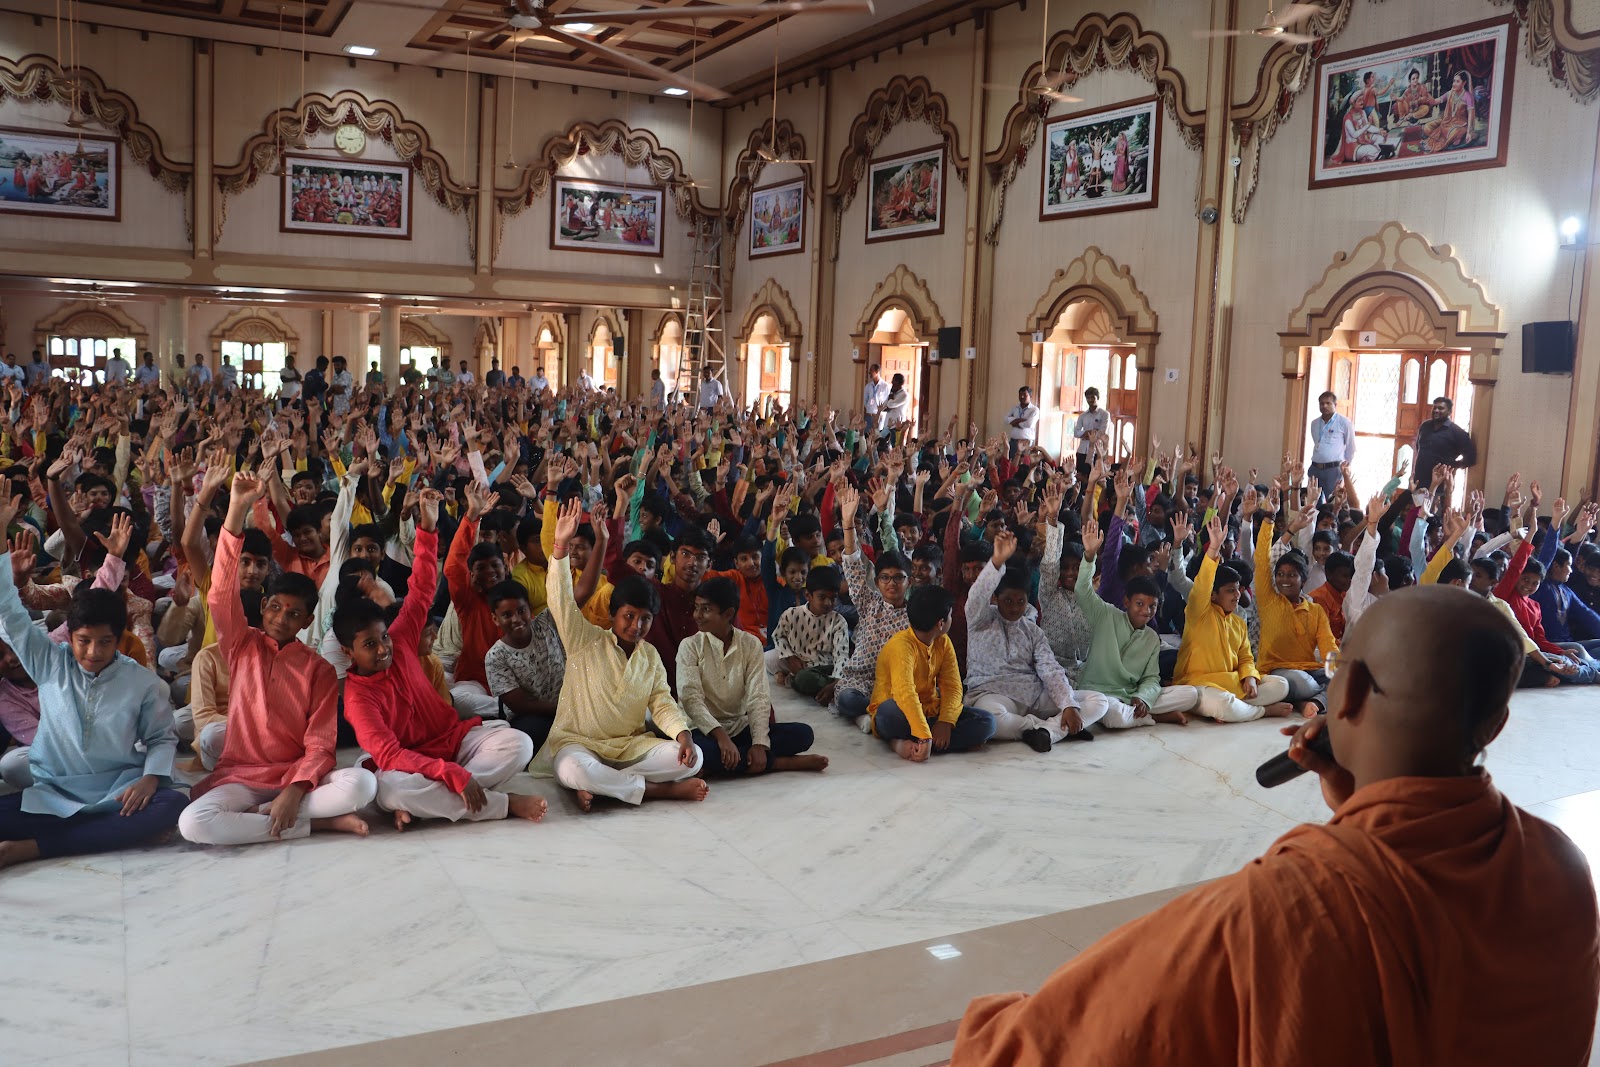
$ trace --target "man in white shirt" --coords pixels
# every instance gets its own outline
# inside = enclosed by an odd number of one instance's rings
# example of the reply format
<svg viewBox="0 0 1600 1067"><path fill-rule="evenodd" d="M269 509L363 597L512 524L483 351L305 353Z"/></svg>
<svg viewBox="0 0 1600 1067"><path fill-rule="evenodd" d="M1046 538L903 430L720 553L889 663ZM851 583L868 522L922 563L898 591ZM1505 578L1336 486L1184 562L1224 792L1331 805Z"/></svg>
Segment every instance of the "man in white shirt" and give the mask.
<svg viewBox="0 0 1600 1067"><path fill-rule="evenodd" d="M218 374L225 389L231 392L237 387L238 368L232 364L229 356L223 354Z"/></svg>
<svg viewBox="0 0 1600 1067"><path fill-rule="evenodd" d="M131 368L130 364L122 355L120 349L114 349L111 357L107 362L105 369L105 381L107 385L120 385L127 382Z"/></svg>
<svg viewBox="0 0 1600 1067"><path fill-rule="evenodd" d="M457 374L456 379L459 384L471 386L475 383L475 375L469 368L468 360L461 360L459 373Z"/></svg>
<svg viewBox="0 0 1600 1067"><path fill-rule="evenodd" d="M699 407L703 410L710 410L715 408L724 396L725 390L721 380L714 378L708 378L700 384L699 393Z"/></svg>
<svg viewBox="0 0 1600 1067"><path fill-rule="evenodd" d="M1010 458L1014 459L1033 445L1037 438L1037 427L1040 416L1039 408L1032 403L1031 388L1023 387L1018 390L1018 403L1007 415Z"/></svg>
<svg viewBox="0 0 1600 1067"><path fill-rule="evenodd" d="M580 374L578 384L580 391L585 394L590 394L598 391L598 387L594 378L588 368L584 368Z"/></svg>
<svg viewBox="0 0 1600 1067"><path fill-rule="evenodd" d="M188 376L191 386L197 389L203 389L210 384L212 377L212 371L204 365L204 353L197 353L194 357L194 362L188 371Z"/></svg>
<svg viewBox="0 0 1600 1067"><path fill-rule="evenodd" d="M1078 439L1077 454L1077 466L1080 476L1086 478L1091 470L1090 456L1093 447L1092 435L1105 433L1109 424L1109 417L1106 411L1098 407L1099 395L1098 389L1092 386L1083 393L1088 408L1080 414L1074 426L1073 436Z"/></svg>
<svg viewBox="0 0 1600 1067"><path fill-rule="evenodd" d="M1336 412L1337 396L1331 391L1325 391L1319 397L1320 418L1312 420L1310 431L1314 445L1308 472L1313 480L1320 486L1322 500L1330 500L1343 479L1341 465L1352 461L1355 449L1355 436L1353 427L1347 418Z"/></svg>
<svg viewBox="0 0 1600 1067"><path fill-rule="evenodd" d="M160 383L160 369L155 363L153 353L146 351L143 355L143 362L136 372L136 382L140 385L155 385ZM46 369L44 377L48 378L48 369Z"/></svg>
<svg viewBox="0 0 1600 1067"><path fill-rule="evenodd" d="M538 367L533 377L529 383L531 390L535 394L549 389L549 382L545 375L542 367Z"/></svg>
<svg viewBox="0 0 1600 1067"><path fill-rule="evenodd" d="M32 361L25 369L26 385L30 389L42 386L48 383L50 376L50 365L44 358L40 349L33 349L32 354ZM146 352L146 359L151 358Z"/></svg>
<svg viewBox="0 0 1600 1067"><path fill-rule="evenodd" d="M888 400L891 390L889 383L882 379L880 365L872 364L868 370L868 378L863 391L863 400L864 410L870 423L874 430L881 429L881 413Z"/></svg>
<svg viewBox="0 0 1600 1067"><path fill-rule="evenodd" d="M353 376L348 370L346 357L337 355L332 358L333 372L328 381L328 392L332 399L332 410L339 413L349 412L354 386Z"/></svg>
<svg viewBox="0 0 1600 1067"><path fill-rule="evenodd" d="M18 364L14 353L7 353L4 364L0 364L0 385L8 380L16 382L19 386L24 384L26 377L26 371Z"/></svg>
<svg viewBox="0 0 1600 1067"><path fill-rule="evenodd" d="M661 379L659 369L653 369L651 373L651 406L658 410L664 410L666 406L666 400L667 392L665 383Z"/></svg>

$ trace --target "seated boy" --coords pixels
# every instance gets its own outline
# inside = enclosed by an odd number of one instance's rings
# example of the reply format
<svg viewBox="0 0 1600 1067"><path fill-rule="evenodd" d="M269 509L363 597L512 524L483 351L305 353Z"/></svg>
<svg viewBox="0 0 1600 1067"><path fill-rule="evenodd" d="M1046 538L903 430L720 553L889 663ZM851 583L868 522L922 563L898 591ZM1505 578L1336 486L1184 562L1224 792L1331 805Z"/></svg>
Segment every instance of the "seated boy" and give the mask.
<svg viewBox="0 0 1600 1067"><path fill-rule="evenodd" d="M832 701L834 679L849 657L850 647L848 627L843 617L835 610L840 590L840 576L836 568L826 567L812 570L805 580L806 602L784 612L773 632L773 648L765 653L766 670L777 678L778 684L791 686L800 695L814 697L823 707Z"/></svg>
<svg viewBox="0 0 1600 1067"><path fill-rule="evenodd" d="M1020 559L1015 567L1006 567L1017 549L1017 536L1003 528L995 535L990 562L971 585L964 608L967 620L969 658L965 699L974 707L992 713L995 723L994 740L1022 740L1037 752L1048 752L1054 743L1064 740L1094 740L1087 728L1104 715L1104 701L1079 698L1052 651L1047 637L1036 621L1027 618L1030 568Z"/></svg>
<svg viewBox="0 0 1600 1067"><path fill-rule="evenodd" d="M91 587L75 594L68 610L69 643L56 646L32 621L17 594L14 573L31 574L35 563L31 548L0 555L0 635L39 690L40 720L30 747L24 791L0 797L0 868L43 858L109 851L140 844L173 829L188 798L169 786L177 739L160 678L116 651L127 625L127 606L121 594Z"/></svg>
<svg viewBox="0 0 1600 1067"><path fill-rule="evenodd" d="M855 630L855 649L835 685L833 707L867 733L873 732L869 708L876 687L878 656L889 640L908 627L906 592L909 570L904 558L894 553L881 553L875 564L867 562L857 544L855 518L860 500L858 489L847 485L839 494L844 541L842 557L844 573L859 617Z"/></svg>
<svg viewBox="0 0 1600 1067"><path fill-rule="evenodd" d="M734 548L734 569L725 571L709 571L706 578L728 578L737 586L740 600L739 628L753 635L764 644L767 640L769 609L768 599L761 572L762 544L753 537L739 539Z"/></svg>
<svg viewBox="0 0 1600 1067"><path fill-rule="evenodd" d="M559 783L574 791L581 809L589 811L597 794L636 805L647 799L704 800L709 786L696 777L703 761L684 713L673 700L658 651L645 639L659 605L655 584L634 574L615 584L609 607L612 624L609 631L594 625L580 613L573 589L569 550L582 514L577 499L564 502L554 523L548 586L550 610L568 656L569 672L559 700L556 717L539 762L549 759ZM664 740L649 731L647 712L657 729L673 740Z"/></svg>
<svg viewBox="0 0 1600 1067"><path fill-rule="evenodd" d="M553 723L566 666L565 653L548 610L534 616L524 585L510 580L491 588L486 597L501 635L486 657L485 664L490 693L498 699L501 710L513 727L529 735L536 751L544 742Z"/></svg>
<svg viewBox="0 0 1600 1067"><path fill-rule="evenodd" d="M508 569L499 544L477 541L480 521L495 504L495 493L475 483L470 483L466 490L468 508L452 542L444 567L444 573L451 601L461 628L462 643L453 674L452 695L456 707L466 714L476 716L493 715L499 704L489 692L485 667L485 657L500 635L484 596L487 590L506 580Z"/></svg>
<svg viewBox="0 0 1600 1067"><path fill-rule="evenodd" d="M893 635L884 645L878 657L872 696L868 708L873 734L888 741L892 749L905 760L925 762L933 752L977 750L995 733L995 718L987 711L963 705L963 690L954 650L948 635L954 598L948 590L931 586L913 591L906 604L908 627Z"/></svg>
<svg viewBox="0 0 1600 1067"><path fill-rule="evenodd" d="M1153 712L1160 693L1160 667L1161 641L1152 624L1161 603L1161 589L1151 577L1133 577L1125 584L1123 611L1102 600L1096 591L1096 568L1102 541L1098 522L1091 518L1083 521L1081 565L1077 568L1076 599L1091 629L1091 637L1079 684L1107 702L1101 725L1111 729L1124 729L1166 722L1182 725L1187 721L1182 711Z"/></svg>
<svg viewBox="0 0 1600 1067"><path fill-rule="evenodd" d="M1270 560L1275 525L1269 516L1258 533L1255 560L1255 588L1261 628L1259 668L1284 679L1289 685L1288 697L1306 717L1313 717L1324 709L1327 678L1325 666L1328 657L1339 649L1323 606L1301 592L1310 571L1305 560L1297 551L1288 552L1274 563ZM1247 517L1254 511L1254 488L1246 490L1243 507Z"/></svg>
<svg viewBox="0 0 1600 1067"><path fill-rule="evenodd" d="M254 475L242 472L234 476L229 508L218 544L208 602L228 671L229 701L226 721L206 728L225 735L215 771L193 788L190 803L179 819L179 832L189 841L202 844L244 844L303 837L318 829L367 835L368 824L356 813L375 799L377 784L371 772L358 768L335 769L338 681L331 665L296 636L311 620L318 605L318 590L306 576L286 572L272 582L263 605L260 629L247 624L237 577L245 519L265 489Z"/></svg>
<svg viewBox="0 0 1600 1067"><path fill-rule="evenodd" d="M1157 713L1194 711L1220 722L1250 721L1265 715L1286 718L1294 709L1286 700L1290 683L1278 676L1260 677L1253 658L1245 620L1237 612L1241 589L1240 576L1229 566L1218 568L1223 532L1221 516L1214 514L1207 528L1208 544L1186 604L1185 627L1174 677L1175 684L1161 691L1154 709Z"/></svg>
<svg viewBox="0 0 1600 1067"><path fill-rule="evenodd" d="M681 708L693 726L692 739L700 752L702 777L756 775L771 771L821 771L827 767L826 757L804 754L815 739L810 725L770 721L772 711L760 639L736 626L739 611L739 589L730 578L716 577L703 582L696 591L695 618L701 630L677 647L677 678Z"/></svg>
<svg viewBox="0 0 1600 1067"><path fill-rule="evenodd" d="M421 491L413 567L406 596L392 628L386 625L384 610L370 600L358 599L340 605L332 627L350 663L345 692L345 714L366 754L361 762L376 765L378 806L393 813L396 829L403 830L414 817L480 821L516 817L538 822L548 806L542 798L495 790L529 761L534 748L528 736L500 722L485 723L478 717L459 719L455 710L438 695L425 674L417 648L437 584L437 518L442 494L430 489Z"/></svg>

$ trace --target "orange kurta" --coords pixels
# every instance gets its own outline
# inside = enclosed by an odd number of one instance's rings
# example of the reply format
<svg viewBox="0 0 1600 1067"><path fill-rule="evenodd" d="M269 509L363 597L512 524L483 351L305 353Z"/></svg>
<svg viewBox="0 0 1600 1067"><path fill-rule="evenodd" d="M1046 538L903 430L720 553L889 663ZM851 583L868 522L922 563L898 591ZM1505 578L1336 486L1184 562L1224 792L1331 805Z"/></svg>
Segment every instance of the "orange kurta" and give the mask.
<svg viewBox="0 0 1600 1067"><path fill-rule="evenodd" d="M1600 993L1600 946L1594 890L1585 858L1558 830L1513 806L1481 774L1462 778L1385 780L1358 791L1326 825L1296 827L1238 873L1209 884L1110 934L1052 976L1036 995L1010 994L975 999L960 1026L951 1067L1129 1067L1171 1063L1194 1067L1345 1067L1356 1064L1578 1067L1587 1063Z"/></svg>

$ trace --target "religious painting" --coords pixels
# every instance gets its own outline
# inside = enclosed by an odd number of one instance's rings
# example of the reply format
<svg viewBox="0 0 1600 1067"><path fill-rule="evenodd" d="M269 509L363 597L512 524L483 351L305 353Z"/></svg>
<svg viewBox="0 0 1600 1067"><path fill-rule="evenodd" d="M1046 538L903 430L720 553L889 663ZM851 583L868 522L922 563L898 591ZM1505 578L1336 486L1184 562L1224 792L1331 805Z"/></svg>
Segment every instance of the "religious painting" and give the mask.
<svg viewBox="0 0 1600 1067"><path fill-rule="evenodd" d="M1159 99L1152 97L1059 118L1046 124L1040 220L1156 207L1158 202L1158 161L1161 108Z"/></svg>
<svg viewBox="0 0 1600 1067"><path fill-rule="evenodd" d="M1364 50L1323 58L1317 67L1317 124L1311 159L1310 188L1440 174L1504 166L1508 155L1516 34L1515 23L1509 16Z"/></svg>
<svg viewBox="0 0 1600 1067"><path fill-rule="evenodd" d="M116 221L120 219L120 140L72 132L61 133L0 127L0 212Z"/></svg>
<svg viewBox="0 0 1600 1067"><path fill-rule="evenodd" d="M412 205L412 171L408 165L360 162L287 154L284 158L280 231L287 232L407 239L411 237Z"/></svg>
<svg viewBox="0 0 1600 1067"><path fill-rule="evenodd" d="M748 255L752 259L803 252L805 237L805 183L802 178L756 188L751 192L750 211L750 237Z"/></svg>
<svg viewBox="0 0 1600 1067"><path fill-rule="evenodd" d="M612 184L586 180L558 178L554 182L551 248L556 249L661 257L663 253L664 192L660 187Z"/></svg>
<svg viewBox="0 0 1600 1067"><path fill-rule="evenodd" d="M867 178L867 242L894 240L942 233L944 229L945 148L941 145L871 162Z"/></svg>

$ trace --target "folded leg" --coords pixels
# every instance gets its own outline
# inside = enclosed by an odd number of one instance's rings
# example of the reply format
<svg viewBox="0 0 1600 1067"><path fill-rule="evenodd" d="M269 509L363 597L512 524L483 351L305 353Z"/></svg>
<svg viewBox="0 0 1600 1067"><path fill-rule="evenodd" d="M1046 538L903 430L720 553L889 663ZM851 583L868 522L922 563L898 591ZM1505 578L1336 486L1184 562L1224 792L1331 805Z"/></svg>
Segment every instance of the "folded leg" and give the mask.
<svg viewBox="0 0 1600 1067"><path fill-rule="evenodd" d="M62 818L54 815L22 812L22 793L0 797L0 841L35 841L41 858L107 852L140 845L172 829L189 800L185 794L169 788L158 788L143 810L124 816L117 810Z"/></svg>
<svg viewBox="0 0 1600 1067"><path fill-rule="evenodd" d="M556 755L554 761L555 775L562 785L575 791L611 797L633 805L642 803L648 782L666 783L682 781L699 773L703 759L697 748L692 765L686 766L679 762L677 742L661 741L645 757L624 766L615 766L578 745L566 745Z"/></svg>
<svg viewBox="0 0 1600 1067"><path fill-rule="evenodd" d="M213 845L240 845L272 841L270 811L281 791L255 788L239 783L230 783L211 790L187 807L178 820L178 829L185 839L195 843ZM372 802L377 792L377 780L371 772L359 767L332 770L321 784L304 795L294 824L283 831L277 840L291 840L309 836L313 820L334 818L354 813Z"/></svg>
<svg viewBox="0 0 1600 1067"><path fill-rule="evenodd" d="M26 789L34 783L29 762L29 747L23 746L9 751L0 757L0 780L6 785L16 789Z"/></svg>
<svg viewBox="0 0 1600 1067"><path fill-rule="evenodd" d="M458 760L479 782L486 790L498 787L527 766L532 759L534 750L532 739L527 733L511 728L503 721L482 723L468 732L458 749Z"/></svg>
<svg viewBox="0 0 1600 1067"><path fill-rule="evenodd" d="M208 770L214 770L224 751L226 735L226 721L209 723L199 733L194 744L195 751L203 766Z"/></svg>

